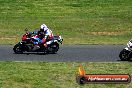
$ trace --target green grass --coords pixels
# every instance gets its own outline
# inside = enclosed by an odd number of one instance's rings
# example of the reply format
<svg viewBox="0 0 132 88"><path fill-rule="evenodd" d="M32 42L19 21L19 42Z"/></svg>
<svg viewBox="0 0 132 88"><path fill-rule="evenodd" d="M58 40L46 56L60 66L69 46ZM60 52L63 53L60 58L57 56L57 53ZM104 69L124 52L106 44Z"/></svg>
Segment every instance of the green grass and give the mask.
<svg viewBox="0 0 132 88"><path fill-rule="evenodd" d="M108 62L110 63L98 62L93 63L91 62L69 62L0 62L0 76L1 74L0 83L0 87L3 88L99 88L97 87L106 88L130 88L132 85L132 83L128 84L87 84L82 86L77 84L75 79L76 75L78 72L78 67L81 63L82 64L87 74L125 74L129 73L132 77L132 70L131 63L119 62L121 63L114 63Z"/></svg>
<svg viewBox="0 0 132 88"><path fill-rule="evenodd" d="M42 0L1 0L0 3L0 38L1 44L14 44L16 43L16 39L14 39L15 36L20 42L20 38L16 37L16 36L22 37L21 36L24 32L23 30L28 27L31 31L37 28L39 28L42 23L45 23L52 30L55 35L62 35L64 39L64 44L125 44L130 38L131 40L132 16L132 1L130 0ZM97 32L105 32L103 35ZM5 37L11 39L4 39ZM95 34L92 33L95 32Z"/></svg>

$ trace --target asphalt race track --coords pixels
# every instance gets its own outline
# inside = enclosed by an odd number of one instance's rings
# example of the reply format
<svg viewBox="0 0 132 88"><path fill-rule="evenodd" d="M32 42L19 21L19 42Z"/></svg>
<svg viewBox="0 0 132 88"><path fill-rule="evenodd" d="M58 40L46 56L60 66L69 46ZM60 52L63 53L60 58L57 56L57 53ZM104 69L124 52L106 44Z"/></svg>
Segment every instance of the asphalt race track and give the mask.
<svg viewBox="0 0 132 88"><path fill-rule="evenodd" d="M34 53L15 54L14 53L12 47L13 49L13 45L0 45L0 61L46 61L57 62L68 61L66 62L75 61L89 61L94 62L92 61L101 62L116 62L120 61L119 57L118 57L121 50L127 46L123 45L66 45L60 46L60 48L57 54L48 54L46 55Z"/></svg>

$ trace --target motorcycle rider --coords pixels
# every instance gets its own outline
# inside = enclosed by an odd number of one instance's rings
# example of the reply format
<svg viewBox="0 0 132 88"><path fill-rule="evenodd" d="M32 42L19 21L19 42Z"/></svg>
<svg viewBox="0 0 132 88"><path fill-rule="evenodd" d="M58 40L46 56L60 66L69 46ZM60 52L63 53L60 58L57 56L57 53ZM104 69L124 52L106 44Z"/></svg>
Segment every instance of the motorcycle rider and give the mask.
<svg viewBox="0 0 132 88"><path fill-rule="evenodd" d="M43 23L40 27L40 29L37 33L36 37L38 37L36 38L40 40L38 42L34 42L35 45L34 50L39 49L40 48L40 44L44 44L44 45L47 49L47 45L51 44L50 43L49 40L50 42L53 38L53 34L51 30L44 24ZM48 42L48 43L47 44L47 42Z"/></svg>
<svg viewBox="0 0 132 88"><path fill-rule="evenodd" d="M53 38L53 34L51 30L44 24L43 23L40 27L40 32L39 33L40 37L42 40L41 39L41 44L42 44L46 45L44 46L47 47L47 45L51 43L48 41L51 41ZM48 42L49 42L49 43L46 43Z"/></svg>

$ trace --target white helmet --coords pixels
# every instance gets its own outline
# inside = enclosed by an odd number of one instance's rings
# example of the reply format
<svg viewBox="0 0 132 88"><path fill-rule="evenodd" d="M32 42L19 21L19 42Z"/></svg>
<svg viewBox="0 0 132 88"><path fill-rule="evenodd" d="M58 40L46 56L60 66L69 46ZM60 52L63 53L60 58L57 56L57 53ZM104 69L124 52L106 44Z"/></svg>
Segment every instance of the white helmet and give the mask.
<svg viewBox="0 0 132 88"><path fill-rule="evenodd" d="M48 30L47 26L44 24L43 23L40 27L41 30L46 31Z"/></svg>

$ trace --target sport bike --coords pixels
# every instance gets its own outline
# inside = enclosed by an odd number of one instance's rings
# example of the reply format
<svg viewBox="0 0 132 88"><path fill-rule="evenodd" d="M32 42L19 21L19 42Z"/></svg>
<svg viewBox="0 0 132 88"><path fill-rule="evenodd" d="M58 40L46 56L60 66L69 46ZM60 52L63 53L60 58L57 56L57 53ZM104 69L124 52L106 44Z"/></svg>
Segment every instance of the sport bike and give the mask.
<svg viewBox="0 0 132 88"><path fill-rule="evenodd" d="M32 42L38 42L41 40L39 38L35 38L36 35L35 35L30 32L25 32L27 33L22 36L22 41L18 43L14 46L13 51L17 54L21 54L25 52L41 52L45 54L50 53L57 53L57 52L59 49L59 45L62 44L63 39L62 38L61 36L54 36L52 40L46 42L47 47L46 45L45 47L45 44L39 44L39 46L37 46Z"/></svg>

